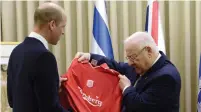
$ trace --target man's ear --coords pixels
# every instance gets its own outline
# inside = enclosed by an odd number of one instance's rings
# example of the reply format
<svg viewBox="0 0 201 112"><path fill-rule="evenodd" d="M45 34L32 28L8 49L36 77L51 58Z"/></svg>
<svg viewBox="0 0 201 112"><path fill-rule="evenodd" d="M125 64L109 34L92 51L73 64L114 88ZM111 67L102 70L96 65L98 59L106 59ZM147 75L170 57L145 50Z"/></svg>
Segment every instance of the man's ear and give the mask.
<svg viewBox="0 0 201 112"><path fill-rule="evenodd" d="M150 46L146 46L146 48L145 49L149 52L147 53L152 53L153 52L151 47Z"/></svg>
<svg viewBox="0 0 201 112"><path fill-rule="evenodd" d="M56 22L53 20L49 22L49 29L52 31L56 26Z"/></svg>

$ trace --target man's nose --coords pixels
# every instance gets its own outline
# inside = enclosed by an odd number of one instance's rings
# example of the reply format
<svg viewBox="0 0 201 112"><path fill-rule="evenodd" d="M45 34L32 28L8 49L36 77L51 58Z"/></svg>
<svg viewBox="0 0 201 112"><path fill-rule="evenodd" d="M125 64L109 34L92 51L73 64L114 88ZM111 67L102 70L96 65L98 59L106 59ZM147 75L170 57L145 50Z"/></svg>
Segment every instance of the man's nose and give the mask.
<svg viewBox="0 0 201 112"><path fill-rule="evenodd" d="M129 59L128 63L130 66L134 64L132 60L131 62Z"/></svg>
<svg viewBox="0 0 201 112"><path fill-rule="evenodd" d="M66 30L62 29L62 35L64 35L65 31Z"/></svg>

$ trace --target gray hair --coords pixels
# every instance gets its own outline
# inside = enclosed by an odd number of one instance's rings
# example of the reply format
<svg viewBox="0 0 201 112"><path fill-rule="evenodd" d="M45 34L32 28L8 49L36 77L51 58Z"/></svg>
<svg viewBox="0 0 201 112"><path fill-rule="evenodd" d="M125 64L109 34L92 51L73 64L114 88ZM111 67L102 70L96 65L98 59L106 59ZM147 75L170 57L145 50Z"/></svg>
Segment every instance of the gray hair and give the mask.
<svg viewBox="0 0 201 112"><path fill-rule="evenodd" d="M150 46L155 52L159 52L158 48L153 38L149 33L145 32L137 32L133 34L129 37L124 40L124 44L129 44L127 43L136 44L142 49L143 47Z"/></svg>

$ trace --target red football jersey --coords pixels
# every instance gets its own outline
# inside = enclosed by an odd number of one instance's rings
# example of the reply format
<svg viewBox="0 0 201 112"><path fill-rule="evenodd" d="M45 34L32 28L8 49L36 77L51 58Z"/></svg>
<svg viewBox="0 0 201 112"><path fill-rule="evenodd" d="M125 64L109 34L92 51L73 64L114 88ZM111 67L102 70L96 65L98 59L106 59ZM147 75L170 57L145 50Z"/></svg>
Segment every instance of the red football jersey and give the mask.
<svg viewBox="0 0 201 112"><path fill-rule="evenodd" d="M122 94L119 85L119 80L118 75L119 73L111 69L110 70L106 63L99 66L94 67L89 63L80 63L75 59L74 59L66 74L63 75L63 77L67 77L68 79L63 85L64 89L63 92L65 95L59 100L61 100L61 104L65 107L67 107L66 101L64 100L67 100L72 108L77 112L120 112L121 106L121 102Z"/></svg>

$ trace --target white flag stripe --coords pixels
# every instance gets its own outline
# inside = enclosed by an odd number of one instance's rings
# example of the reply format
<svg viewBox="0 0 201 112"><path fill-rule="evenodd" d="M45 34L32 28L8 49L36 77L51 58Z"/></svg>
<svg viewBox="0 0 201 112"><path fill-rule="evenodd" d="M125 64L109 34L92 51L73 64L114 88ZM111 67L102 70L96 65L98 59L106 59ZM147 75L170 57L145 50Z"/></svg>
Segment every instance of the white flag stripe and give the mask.
<svg viewBox="0 0 201 112"><path fill-rule="evenodd" d="M159 21L157 22L159 22L158 26L159 24L158 29L158 46L159 50L163 51L165 55L166 53L165 42L164 38L164 34L163 33L161 21L160 16L160 12L159 14Z"/></svg>
<svg viewBox="0 0 201 112"><path fill-rule="evenodd" d="M93 37L92 40L92 53L99 54L103 56L105 56L105 55L97 43L97 42Z"/></svg>
<svg viewBox="0 0 201 112"><path fill-rule="evenodd" d="M151 34L152 29L151 31L152 27L152 15L153 9L152 11L153 7L153 0L148 0L149 10L150 11L146 13L150 13L149 14L148 18L149 16L148 21L148 33Z"/></svg>
<svg viewBox="0 0 201 112"><path fill-rule="evenodd" d="M102 18L107 26L108 28L108 23L106 11L105 2L102 2L102 0L98 0L95 2L95 6L100 14Z"/></svg>

